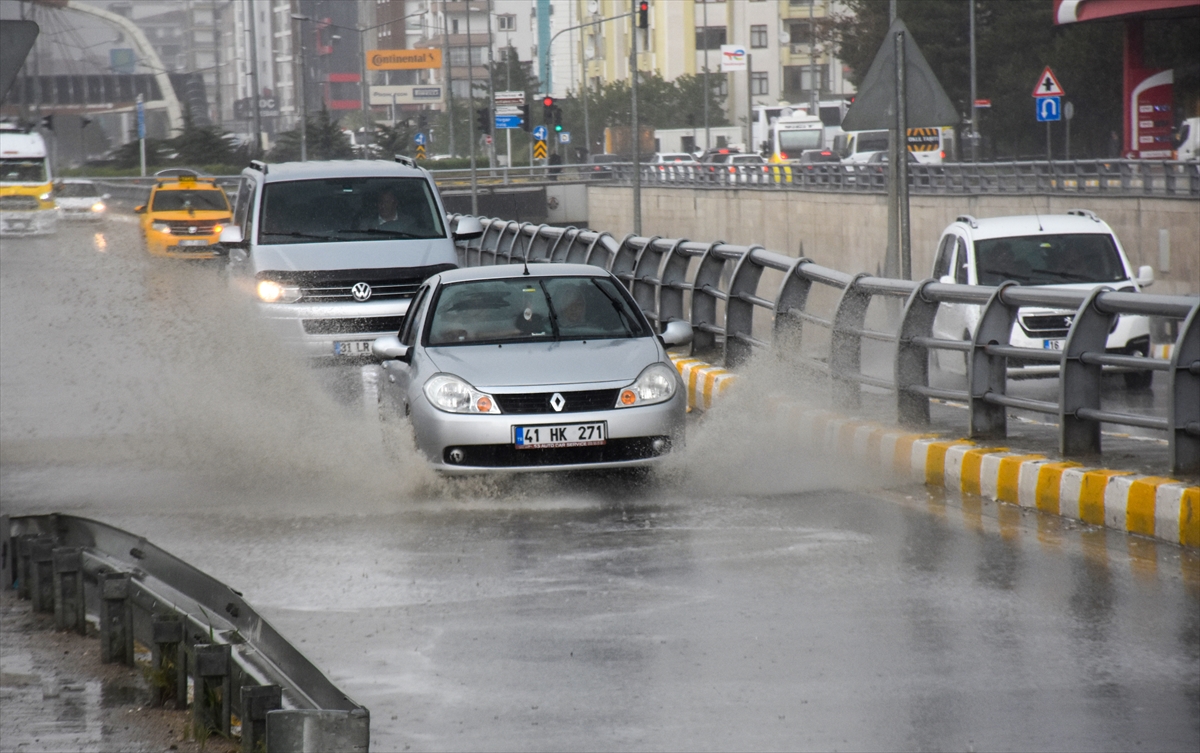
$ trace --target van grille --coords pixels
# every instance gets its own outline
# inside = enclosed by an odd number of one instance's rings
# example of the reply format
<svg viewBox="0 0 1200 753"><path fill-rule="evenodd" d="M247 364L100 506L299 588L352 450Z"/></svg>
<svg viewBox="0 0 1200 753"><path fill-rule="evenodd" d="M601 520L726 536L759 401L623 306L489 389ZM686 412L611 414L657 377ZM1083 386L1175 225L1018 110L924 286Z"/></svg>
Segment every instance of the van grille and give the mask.
<svg viewBox="0 0 1200 753"><path fill-rule="evenodd" d="M392 317L371 317L328 319L316 319L302 320L302 325L306 334L315 335L342 334L375 333L398 333L404 319L401 315Z"/></svg>
<svg viewBox="0 0 1200 753"><path fill-rule="evenodd" d="M1022 328L1028 336L1035 338L1043 338L1058 339L1066 337L1074 318L1074 313L1063 313L1057 314L1028 315L1020 317L1020 323Z"/></svg>
<svg viewBox="0 0 1200 753"><path fill-rule="evenodd" d="M0 211L29 211L38 209L38 202L35 197L27 195L0 196Z"/></svg>

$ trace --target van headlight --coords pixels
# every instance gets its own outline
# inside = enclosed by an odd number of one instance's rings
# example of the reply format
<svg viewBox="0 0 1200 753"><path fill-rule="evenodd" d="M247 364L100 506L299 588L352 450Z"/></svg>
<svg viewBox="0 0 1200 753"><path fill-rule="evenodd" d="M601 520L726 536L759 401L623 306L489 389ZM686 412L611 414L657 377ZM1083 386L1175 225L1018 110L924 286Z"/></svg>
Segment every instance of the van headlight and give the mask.
<svg viewBox="0 0 1200 753"><path fill-rule="evenodd" d="M156 231L166 234L171 234L171 229L169 222L156 221L151 223L151 228Z"/></svg>
<svg viewBox="0 0 1200 753"><path fill-rule="evenodd" d="M661 363L655 363L644 369L634 383L620 392L615 408L624 408L665 402L673 397L679 383L676 370Z"/></svg>
<svg viewBox="0 0 1200 753"><path fill-rule="evenodd" d="M39 195L39 200L46 202L50 201L53 197L52 191L48 191Z"/></svg>
<svg viewBox="0 0 1200 753"><path fill-rule="evenodd" d="M261 280L256 287L256 292L261 301L268 303L290 303L298 301L302 295L299 287L285 286L270 280Z"/></svg>
<svg viewBox="0 0 1200 753"><path fill-rule="evenodd" d="M432 405L440 410L453 413L498 414L501 412L494 398L477 390L460 378L446 374L439 374L429 379L424 386L425 395Z"/></svg>

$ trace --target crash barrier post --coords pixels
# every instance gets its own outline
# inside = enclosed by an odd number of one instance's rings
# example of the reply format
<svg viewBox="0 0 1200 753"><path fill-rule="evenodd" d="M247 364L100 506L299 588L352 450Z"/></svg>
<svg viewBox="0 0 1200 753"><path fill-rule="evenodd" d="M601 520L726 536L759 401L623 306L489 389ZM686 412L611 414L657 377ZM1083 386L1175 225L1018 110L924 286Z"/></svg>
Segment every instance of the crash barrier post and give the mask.
<svg viewBox="0 0 1200 753"><path fill-rule="evenodd" d="M54 612L53 551L55 544L53 537L47 536L41 536L30 542L30 562L29 566L30 588L30 596L34 610L38 612Z"/></svg>
<svg viewBox="0 0 1200 753"><path fill-rule="evenodd" d="M61 547L53 549L53 597L56 628L60 630L73 630L82 635L86 634L86 621L84 587L82 564L82 549L77 547Z"/></svg>
<svg viewBox="0 0 1200 753"><path fill-rule="evenodd" d="M607 233L482 218L483 236L459 243L461 264L471 266L529 261L586 263L609 270L624 283L650 320L660 328L673 319L688 319L694 330L693 353L732 369L757 351L781 345L798 364L829 379L836 405L853 410L865 385L893 393L897 422L910 426L928 426L930 399L957 400L968 403L967 435L972 438L1005 438L1009 408L1038 412L1057 418L1061 454L1071 458L1101 451L1100 423L1118 424L1163 431L1169 445L1171 473L1200 473L1200 336L1200 297L1146 294L1103 289L1085 291L1011 285L993 287L851 275L759 247L631 235L619 240ZM1098 378L1102 370L1130 373L1167 372L1169 397L1165 411L1148 406L1141 413L1105 411L1099 403ZM1169 359L1152 352L1108 353L1103 336L1117 315L1157 317L1179 322ZM1046 307L1071 315L1062 351L1012 346L1008 336L1023 307ZM1032 400L1006 394L1009 369L1016 362L1038 364L1061 379L1058 400ZM967 340L935 336L933 325L939 305L972 305L982 308L982 324ZM930 354L938 351L961 352L967 371L966 390L931 386L928 366ZM896 349L888 373L864 373L861 355L866 341ZM867 311L876 298L902 302L899 316L876 317L884 322L869 327ZM814 304L814 285L833 294L837 301L831 312ZM1014 166L1015 174L1052 175L1032 163ZM829 346L824 351L808 333L813 326L828 333ZM782 278L774 290L761 290L767 269ZM993 164L1000 178L1008 174Z"/></svg>
<svg viewBox="0 0 1200 753"><path fill-rule="evenodd" d="M231 690L230 668L231 648L228 644L198 644L193 647L194 659L192 666L193 692L193 725L198 734L203 730L211 730L228 738L230 728Z"/></svg>
<svg viewBox="0 0 1200 753"><path fill-rule="evenodd" d="M266 685L244 686L240 688L241 711L241 753L261 753L266 747L266 729L268 713L282 708L282 693L279 685Z"/></svg>
<svg viewBox="0 0 1200 753"><path fill-rule="evenodd" d="M168 697L174 698L177 709L180 698L186 705L186 680L181 683L181 667L186 665L182 659L183 624L178 614L159 614L152 618L151 672L153 694L151 705L158 707L164 706Z"/></svg>
<svg viewBox="0 0 1200 753"><path fill-rule="evenodd" d="M365 709L345 711L323 710L280 710L267 712L266 753L292 753L296 751L313 752L337 750L346 753L367 753L369 742L369 715Z"/></svg>
<svg viewBox="0 0 1200 753"><path fill-rule="evenodd" d="M193 710L202 728L229 735L232 715L240 717L254 738L251 749L261 750L267 726L266 714L276 708L317 714L302 726L300 739L322 741L322 747L286 748L290 732L281 732L285 740L271 750L364 750L369 734L369 714L334 685L231 588L159 549L144 539L95 521L59 514L0 518L5 534L18 546L9 550L21 568L15 580L26 588L25 599L37 593L29 573L36 571L35 545L51 547L50 572L44 579L58 624L81 605L99 605L99 615L83 612L84 618L99 619L102 662L134 663L134 640L152 648L149 670L157 704L165 702L173 691L176 709L188 708L188 678L192 676L198 708ZM243 708L243 687L257 706ZM72 578L84 587L76 593L69 584Z"/></svg>
<svg viewBox="0 0 1200 753"><path fill-rule="evenodd" d="M134 665L132 621L132 604L130 598L131 576L126 572L109 572L102 574L100 584L101 595L100 606L100 620L101 660L105 663L122 663L130 666Z"/></svg>

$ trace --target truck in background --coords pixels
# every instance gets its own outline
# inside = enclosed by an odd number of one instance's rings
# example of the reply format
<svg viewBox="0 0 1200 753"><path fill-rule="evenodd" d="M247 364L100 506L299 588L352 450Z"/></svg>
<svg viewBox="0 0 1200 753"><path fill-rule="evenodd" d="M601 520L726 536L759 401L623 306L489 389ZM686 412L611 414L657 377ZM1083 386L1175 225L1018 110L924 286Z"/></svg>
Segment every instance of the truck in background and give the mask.
<svg viewBox="0 0 1200 753"><path fill-rule="evenodd" d="M907 128L907 147L918 163L940 165L954 154L954 128L950 126L917 128ZM832 149L839 154L844 162L855 163L866 163L873 153L887 150L888 130L871 130L846 132L836 138Z"/></svg>
<svg viewBox="0 0 1200 753"><path fill-rule="evenodd" d="M55 231L59 215L53 192L51 167L45 142L41 135L31 128L4 121L0 126L0 235L26 235L47 234Z"/></svg>

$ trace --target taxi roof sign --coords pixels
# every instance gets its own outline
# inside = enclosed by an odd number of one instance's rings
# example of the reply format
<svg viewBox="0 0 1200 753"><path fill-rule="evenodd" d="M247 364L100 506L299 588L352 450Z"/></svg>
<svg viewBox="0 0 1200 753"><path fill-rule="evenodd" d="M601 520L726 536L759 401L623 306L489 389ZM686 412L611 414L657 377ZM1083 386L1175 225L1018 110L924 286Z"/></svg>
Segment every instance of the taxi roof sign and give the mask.
<svg viewBox="0 0 1200 753"><path fill-rule="evenodd" d="M1034 98L1053 96L1065 96L1065 93L1049 66L1047 65L1039 78L1032 95Z"/></svg>

